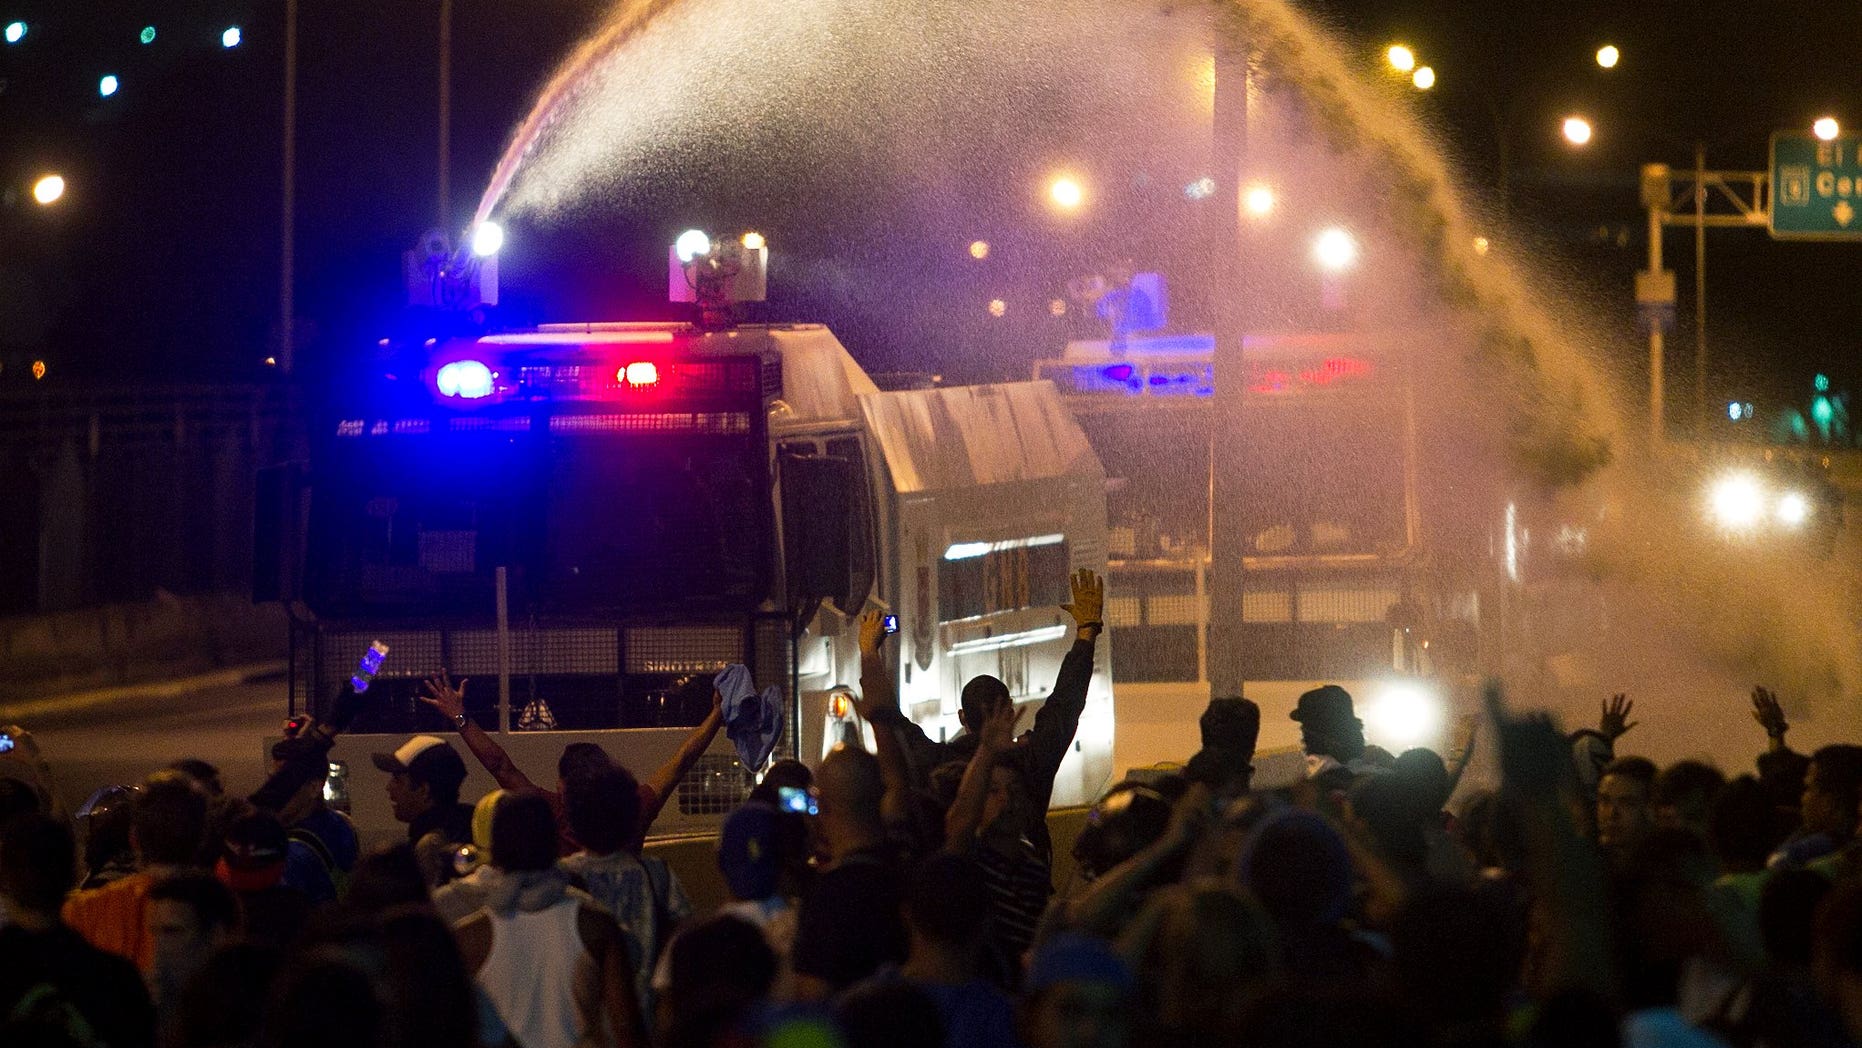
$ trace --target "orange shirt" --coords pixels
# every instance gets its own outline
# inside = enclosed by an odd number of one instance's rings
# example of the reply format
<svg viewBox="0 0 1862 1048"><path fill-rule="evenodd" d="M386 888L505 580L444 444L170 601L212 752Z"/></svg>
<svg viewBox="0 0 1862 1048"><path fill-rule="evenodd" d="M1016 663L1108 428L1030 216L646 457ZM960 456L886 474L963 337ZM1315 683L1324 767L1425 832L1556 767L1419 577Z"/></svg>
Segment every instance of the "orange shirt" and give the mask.
<svg viewBox="0 0 1862 1048"><path fill-rule="evenodd" d="M153 964L153 942L147 933L146 920L150 890L156 877L150 872L137 872L96 889L76 893L66 900L61 912L64 922L96 948L129 959L145 974Z"/></svg>

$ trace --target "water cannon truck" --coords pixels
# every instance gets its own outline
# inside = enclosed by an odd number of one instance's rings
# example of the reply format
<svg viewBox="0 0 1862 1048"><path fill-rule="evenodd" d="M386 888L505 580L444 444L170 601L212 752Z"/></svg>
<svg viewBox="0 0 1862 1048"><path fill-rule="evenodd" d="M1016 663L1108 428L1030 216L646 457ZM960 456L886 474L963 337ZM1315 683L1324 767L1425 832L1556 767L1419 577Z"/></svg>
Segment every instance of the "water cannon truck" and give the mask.
<svg viewBox="0 0 1862 1048"><path fill-rule="evenodd" d="M591 740L641 775L660 765L710 709L709 676L736 662L782 693L785 724L776 754L815 763L838 742L871 740L849 701L859 678L857 619L868 608L897 614L899 631L888 644L902 709L934 739L955 735L960 685L979 673L1000 676L1029 717L1048 692L1072 637L1065 604L1071 568L1107 569L1105 470L1050 382L882 391L824 325L732 325L728 301L762 294L761 241L725 243L736 260L717 266L711 243L672 268L709 267L690 284L700 323L560 323L419 345L417 366L378 366L313 418L307 459L265 470L259 490L257 597L280 600L290 613L289 713L320 713L374 642L389 648L367 692L366 711L334 750L357 824L377 839L395 833L383 775L369 759L424 731L450 738L451 724L417 699L418 682L443 670L467 680L466 709L535 781L548 783L566 745ZM708 832L757 781L722 734L661 814L655 833ZM1111 773L1114 719L1108 642L1103 639L1084 717L1053 794L1056 806L1090 802ZM469 766L468 799L495 786L460 745Z"/></svg>

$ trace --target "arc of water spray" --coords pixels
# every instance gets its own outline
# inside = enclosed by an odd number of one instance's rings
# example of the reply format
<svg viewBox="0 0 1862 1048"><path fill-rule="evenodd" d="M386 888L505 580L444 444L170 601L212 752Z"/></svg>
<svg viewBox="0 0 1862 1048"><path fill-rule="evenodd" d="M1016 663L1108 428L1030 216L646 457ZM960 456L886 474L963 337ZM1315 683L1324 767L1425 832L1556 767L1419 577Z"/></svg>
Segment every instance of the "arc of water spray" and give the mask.
<svg viewBox="0 0 1862 1048"><path fill-rule="evenodd" d="M590 70L611 54L625 46L665 11L675 6L681 0L632 0L623 4L594 35L583 41L555 72L518 128L500 159L475 211L472 225L476 226L489 218L509 188L520 166L566 102L572 97Z"/></svg>

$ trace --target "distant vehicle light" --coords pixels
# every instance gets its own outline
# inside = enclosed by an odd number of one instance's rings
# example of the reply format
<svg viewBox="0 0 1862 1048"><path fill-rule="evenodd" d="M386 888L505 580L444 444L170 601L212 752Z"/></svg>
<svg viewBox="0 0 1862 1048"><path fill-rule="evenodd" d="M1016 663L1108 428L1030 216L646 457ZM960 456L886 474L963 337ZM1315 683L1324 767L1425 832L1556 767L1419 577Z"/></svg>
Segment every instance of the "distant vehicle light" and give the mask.
<svg viewBox="0 0 1862 1048"><path fill-rule="evenodd" d="M443 396L464 399L480 399L491 395L494 391L493 375L488 365L481 361L468 359L455 361L442 365L435 374L434 383L435 389Z"/></svg>
<svg viewBox="0 0 1862 1048"><path fill-rule="evenodd" d="M753 231L744 233L742 240L742 245L746 250L755 251L760 250L766 247L766 239L762 234Z"/></svg>
<svg viewBox="0 0 1862 1048"><path fill-rule="evenodd" d="M648 360L628 363L616 376L631 387L641 387L657 384L660 376L656 364Z"/></svg>
<svg viewBox="0 0 1862 1048"><path fill-rule="evenodd" d="M240 26L231 26L224 30L221 36L221 42L224 49L231 49L238 47L242 42L242 32Z"/></svg>
<svg viewBox="0 0 1862 1048"><path fill-rule="evenodd" d="M711 240L703 230L692 229L681 233L675 241L675 252L681 263L689 263L695 259L709 254L712 249Z"/></svg>
<svg viewBox="0 0 1862 1048"><path fill-rule="evenodd" d="M1811 515L1811 506L1807 497L1800 492L1788 492L1779 499L1775 512L1778 522L1790 527L1798 527L1805 523Z"/></svg>
<svg viewBox="0 0 1862 1048"><path fill-rule="evenodd" d="M1438 745L1446 719L1445 703L1435 691L1420 681L1396 680L1381 684L1372 691L1363 713L1367 733L1373 741L1396 753L1418 746Z"/></svg>
<svg viewBox="0 0 1862 1048"><path fill-rule="evenodd" d="M1735 530L1746 530L1757 524L1764 515L1766 499L1762 487L1753 476L1741 472L1721 477L1710 490L1710 508L1713 519L1722 527Z"/></svg>
<svg viewBox="0 0 1862 1048"><path fill-rule="evenodd" d="M497 254L504 244L506 234L499 223L487 220L479 224L475 229L472 236L471 247L473 254L481 258L489 257Z"/></svg>
<svg viewBox="0 0 1862 1048"><path fill-rule="evenodd" d="M114 75L106 75L100 78L98 85L98 92L101 97L110 97L117 93L120 87L120 79Z"/></svg>
<svg viewBox="0 0 1862 1048"><path fill-rule="evenodd" d="M13 21L5 27L4 36L6 44L17 44L24 38L28 30L27 24L22 21Z"/></svg>

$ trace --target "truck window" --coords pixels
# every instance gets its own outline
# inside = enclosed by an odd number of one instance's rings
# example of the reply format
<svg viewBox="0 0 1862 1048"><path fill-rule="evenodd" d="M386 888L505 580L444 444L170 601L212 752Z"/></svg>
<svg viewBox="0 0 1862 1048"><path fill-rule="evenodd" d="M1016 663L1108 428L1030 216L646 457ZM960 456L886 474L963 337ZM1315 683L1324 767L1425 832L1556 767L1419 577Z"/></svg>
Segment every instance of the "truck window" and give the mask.
<svg viewBox="0 0 1862 1048"><path fill-rule="evenodd" d="M1064 535L1045 535L1005 541L952 544L939 562L939 618L946 623L1038 607L1064 605L1068 600L1069 551Z"/></svg>

